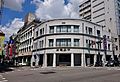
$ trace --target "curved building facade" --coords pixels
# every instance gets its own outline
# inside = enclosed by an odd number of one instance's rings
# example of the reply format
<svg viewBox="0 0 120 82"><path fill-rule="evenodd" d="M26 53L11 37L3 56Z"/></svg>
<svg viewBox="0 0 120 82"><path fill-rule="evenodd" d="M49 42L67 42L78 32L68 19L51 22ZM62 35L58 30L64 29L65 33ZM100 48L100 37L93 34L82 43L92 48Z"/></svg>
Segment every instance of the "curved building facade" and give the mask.
<svg viewBox="0 0 120 82"><path fill-rule="evenodd" d="M33 50L32 55L31 64L33 67L33 61L36 66L39 65L44 66L42 67L53 66L53 67L60 66L72 66L70 67L79 66L94 66L97 61L101 61L103 62L106 60L108 60L113 57L112 52L112 44L107 38L104 44L103 41L103 36L106 35L110 34L104 31L103 32L103 27L97 24L83 20L79 19L52 19L54 20L49 20L41 23L37 26L35 27L34 32ZM105 46L106 48L106 54L104 53L105 51Z"/></svg>

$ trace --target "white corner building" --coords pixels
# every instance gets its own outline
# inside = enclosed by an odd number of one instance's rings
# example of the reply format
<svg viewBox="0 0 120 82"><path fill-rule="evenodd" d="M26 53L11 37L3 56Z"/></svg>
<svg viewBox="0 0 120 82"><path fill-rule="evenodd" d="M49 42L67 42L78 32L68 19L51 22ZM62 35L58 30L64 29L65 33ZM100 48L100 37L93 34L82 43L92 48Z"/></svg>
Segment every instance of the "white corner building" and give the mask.
<svg viewBox="0 0 120 82"><path fill-rule="evenodd" d="M105 28L100 25L87 21L79 19L54 19L52 20L48 20L39 24L39 25L35 27L34 31L34 35L33 48L31 61L33 62L31 64L35 63L36 66L40 65L44 67L51 66L55 67L58 66L72 66L70 67L79 66L86 66L91 65L89 66L94 66L97 61L103 61L104 63L105 59L107 61L111 58L113 58L112 43L108 38L107 41L107 53L105 56L105 51L103 47L103 37L104 35L108 35L109 33L103 30Z"/></svg>

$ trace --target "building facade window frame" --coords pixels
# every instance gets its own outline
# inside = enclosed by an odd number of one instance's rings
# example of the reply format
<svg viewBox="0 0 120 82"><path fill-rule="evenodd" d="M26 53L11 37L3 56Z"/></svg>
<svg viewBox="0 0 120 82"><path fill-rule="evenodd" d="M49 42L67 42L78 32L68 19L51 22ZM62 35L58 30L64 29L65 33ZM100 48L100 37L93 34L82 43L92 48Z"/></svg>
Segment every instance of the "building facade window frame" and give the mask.
<svg viewBox="0 0 120 82"><path fill-rule="evenodd" d="M76 47L80 46L80 39L74 39L74 46L78 46Z"/></svg>

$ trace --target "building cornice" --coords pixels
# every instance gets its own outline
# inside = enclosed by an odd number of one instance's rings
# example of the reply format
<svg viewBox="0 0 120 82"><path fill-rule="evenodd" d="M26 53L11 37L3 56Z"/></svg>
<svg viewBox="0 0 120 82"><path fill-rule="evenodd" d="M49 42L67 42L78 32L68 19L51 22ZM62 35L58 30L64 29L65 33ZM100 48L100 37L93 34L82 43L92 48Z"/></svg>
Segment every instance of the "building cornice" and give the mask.
<svg viewBox="0 0 120 82"><path fill-rule="evenodd" d="M100 38L103 39L102 37L95 36L87 34L79 33L55 33L51 34L45 34L40 36L36 38L34 38L34 41L43 37L49 36L60 35L78 35L87 36L100 39Z"/></svg>

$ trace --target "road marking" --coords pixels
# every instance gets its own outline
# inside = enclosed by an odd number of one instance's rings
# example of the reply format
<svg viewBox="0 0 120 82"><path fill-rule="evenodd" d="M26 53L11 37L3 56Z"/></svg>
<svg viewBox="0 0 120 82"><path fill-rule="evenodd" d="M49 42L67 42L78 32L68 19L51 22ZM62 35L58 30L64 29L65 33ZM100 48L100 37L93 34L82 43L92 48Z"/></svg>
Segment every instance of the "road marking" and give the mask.
<svg viewBox="0 0 120 82"><path fill-rule="evenodd" d="M8 80L1 75L0 74L0 78L3 80L1 81L0 82L7 82Z"/></svg>
<svg viewBox="0 0 120 82"><path fill-rule="evenodd" d="M7 82L9 80L2 80L4 81L0 81L1 82Z"/></svg>
<svg viewBox="0 0 120 82"><path fill-rule="evenodd" d="M3 80L3 82L7 82L9 80Z"/></svg>
<svg viewBox="0 0 120 82"><path fill-rule="evenodd" d="M17 70L20 71L22 70Z"/></svg>
<svg viewBox="0 0 120 82"><path fill-rule="evenodd" d="M2 78L4 80L7 78Z"/></svg>

